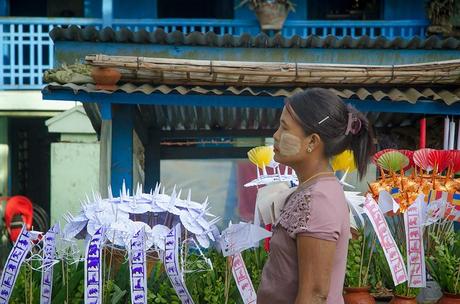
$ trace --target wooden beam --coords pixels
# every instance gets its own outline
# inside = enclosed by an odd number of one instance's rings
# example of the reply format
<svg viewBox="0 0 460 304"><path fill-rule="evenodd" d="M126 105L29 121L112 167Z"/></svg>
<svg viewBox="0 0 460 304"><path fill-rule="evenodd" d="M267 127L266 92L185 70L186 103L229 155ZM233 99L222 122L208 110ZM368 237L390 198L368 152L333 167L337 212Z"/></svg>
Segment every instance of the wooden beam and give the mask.
<svg viewBox="0 0 460 304"><path fill-rule="evenodd" d="M202 138L208 138L231 137L272 137L276 130L270 129L264 129L262 130L212 130L194 131L160 131L159 136L161 140L183 139Z"/></svg>
<svg viewBox="0 0 460 304"><path fill-rule="evenodd" d="M161 147L160 155L162 160L183 159L247 159L247 152L253 147L211 147L207 148L189 147Z"/></svg>

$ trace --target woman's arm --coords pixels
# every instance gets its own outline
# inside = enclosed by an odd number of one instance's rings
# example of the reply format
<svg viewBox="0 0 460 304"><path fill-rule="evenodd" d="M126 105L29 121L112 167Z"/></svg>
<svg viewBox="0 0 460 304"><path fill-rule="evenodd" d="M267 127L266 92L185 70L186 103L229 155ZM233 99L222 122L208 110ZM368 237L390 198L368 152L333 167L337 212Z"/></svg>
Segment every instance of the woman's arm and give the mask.
<svg viewBox="0 0 460 304"><path fill-rule="evenodd" d="M298 235L296 239L297 246L299 279L298 292L295 304L322 304L327 302L334 257L336 249L336 242L318 239L308 236L304 236Z"/></svg>

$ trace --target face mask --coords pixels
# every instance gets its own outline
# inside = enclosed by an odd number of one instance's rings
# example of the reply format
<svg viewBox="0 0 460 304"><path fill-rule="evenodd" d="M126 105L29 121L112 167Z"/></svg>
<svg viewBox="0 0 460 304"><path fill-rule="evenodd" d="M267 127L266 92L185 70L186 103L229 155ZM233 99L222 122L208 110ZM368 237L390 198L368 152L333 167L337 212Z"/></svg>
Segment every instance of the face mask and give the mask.
<svg viewBox="0 0 460 304"><path fill-rule="evenodd" d="M301 139L296 136L287 132L284 132L281 136L279 146L280 154L286 156L291 156L295 155L299 153L301 149Z"/></svg>

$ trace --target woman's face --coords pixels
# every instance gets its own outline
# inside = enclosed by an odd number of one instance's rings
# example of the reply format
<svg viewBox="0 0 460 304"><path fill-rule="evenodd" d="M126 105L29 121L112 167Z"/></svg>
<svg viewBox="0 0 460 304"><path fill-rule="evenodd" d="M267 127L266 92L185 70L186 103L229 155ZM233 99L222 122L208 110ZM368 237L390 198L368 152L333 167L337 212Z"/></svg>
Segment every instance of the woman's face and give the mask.
<svg viewBox="0 0 460 304"><path fill-rule="evenodd" d="M280 119L280 126L273 136L275 144L274 145L274 160L282 164L290 166L293 164L303 161L307 158L307 149L311 143L311 136L306 136L302 128L293 118L285 106L282 112Z"/></svg>

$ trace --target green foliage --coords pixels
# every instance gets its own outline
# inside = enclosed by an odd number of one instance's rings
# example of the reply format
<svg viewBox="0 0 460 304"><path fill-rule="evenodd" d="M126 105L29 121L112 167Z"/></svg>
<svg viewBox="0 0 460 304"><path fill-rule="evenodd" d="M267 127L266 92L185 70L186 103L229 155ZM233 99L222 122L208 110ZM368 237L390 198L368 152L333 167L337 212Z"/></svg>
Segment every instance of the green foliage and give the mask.
<svg viewBox="0 0 460 304"><path fill-rule="evenodd" d="M220 253L215 250L210 250L204 254L211 260L213 266L212 270L190 272L186 274L186 285L195 303L242 303L241 299L226 258ZM63 261L54 266L52 303L60 303L79 304L84 302L84 262L71 265ZM106 267L103 276L103 304L115 304L128 303L130 299L129 272L128 262L126 262L116 267ZM23 265L21 269L11 299L10 304L39 304L41 272L35 271L28 265ZM161 261L157 261L154 265L148 281L148 303L180 304L180 301L165 272ZM246 251L242 255L256 290L260 282L262 269L267 259L267 253L261 248ZM203 261L193 254L187 257L187 265L193 265L195 269L204 269ZM39 267L38 263L34 268Z"/></svg>
<svg viewBox="0 0 460 304"><path fill-rule="evenodd" d="M460 270L460 234L455 232L453 230L448 233L444 234L442 238L433 233L429 235L432 246L431 254L426 257L427 268L430 274L438 283L443 291L454 294L460 294L460 286L459 282Z"/></svg>
<svg viewBox="0 0 460 304"><path fill-rule="evenodd" d="M369 272L371 265L375 242L375 234L367 235L362 228L358 232L358 238L350 240L348 248L347 262L345 280L345 287L368 287L370 279Z"/></svg>

